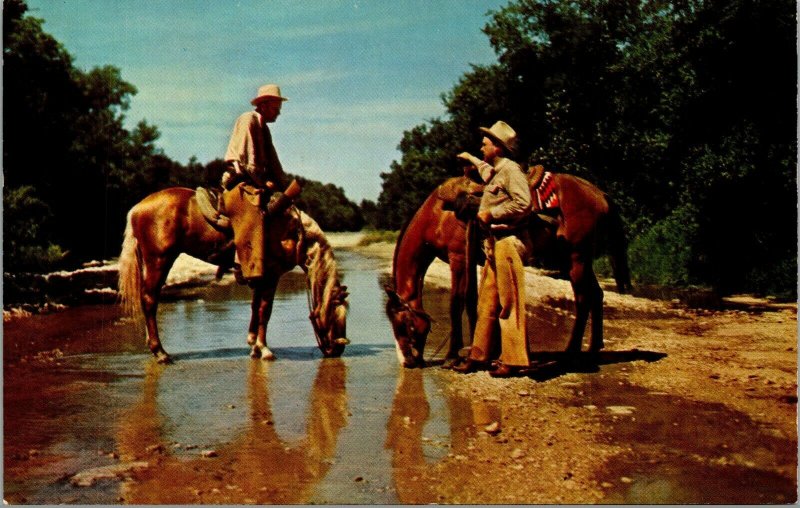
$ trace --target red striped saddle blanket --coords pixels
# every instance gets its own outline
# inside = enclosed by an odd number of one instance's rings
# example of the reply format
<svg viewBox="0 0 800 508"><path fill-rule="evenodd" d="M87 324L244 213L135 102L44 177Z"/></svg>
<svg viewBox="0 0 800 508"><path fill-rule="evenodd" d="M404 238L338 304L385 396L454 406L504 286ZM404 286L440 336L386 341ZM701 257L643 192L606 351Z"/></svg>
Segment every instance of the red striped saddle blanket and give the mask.
<svg viewBox="0 0 800 508"><path fill-rule="evenodd" d="M535 185L532 185L533 211L539 211L557 208L560 206L557 190L553 173L546 171L542 168L543 174L539 175L531 174L532 178L528 179ZM536 169L541 168L539 165Z"/></svg>

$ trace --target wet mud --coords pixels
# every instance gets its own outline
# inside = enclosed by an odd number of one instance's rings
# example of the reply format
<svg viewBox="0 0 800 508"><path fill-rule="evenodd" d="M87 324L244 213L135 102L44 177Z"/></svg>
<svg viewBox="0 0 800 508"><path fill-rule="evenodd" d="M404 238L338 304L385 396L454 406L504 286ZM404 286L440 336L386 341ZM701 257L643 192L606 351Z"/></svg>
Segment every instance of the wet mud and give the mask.
<svg viewBox="0 0 800 508"><path fill-rule="evenodd" d="M796 496L797 437L723 404L692 399L636 384L634 377L669 357L662 350L621 347L637 330L611 318L606 327L608 351L583 362L563 356L572 321L570 301L527 308L535 362L550 366L519 380L490 380L484 372L464 377L434 366L446 351L448 291L431 289L426 292L426 307L436 321L425 353L434 367L406 371L398 366L391 330L384 314L383 275L376 261L348 252L337 254L350 294L349 345L341 359L322 359L308 322L303 274L294 271L282 280L267 337L278 361L250 360L245 342L250 298L246 287L218 285L192 290L189 300L173 294L159 309L164 346L176 359L175 365L157 365L146 349L141 328L111 305L82 307L7 323L4 327L4 493L11 504L339 504L568 502L574 498L562 495L570 484L587 492L573 499L595 503L790 503ZM511 399L468 385L472 379L484 380L513 394ZM687 327L692 320L655 313L638 316L643 322L663 318ZM532 479L522 490L510 472ZM552 463L556 482L547 474Z"/></svg>

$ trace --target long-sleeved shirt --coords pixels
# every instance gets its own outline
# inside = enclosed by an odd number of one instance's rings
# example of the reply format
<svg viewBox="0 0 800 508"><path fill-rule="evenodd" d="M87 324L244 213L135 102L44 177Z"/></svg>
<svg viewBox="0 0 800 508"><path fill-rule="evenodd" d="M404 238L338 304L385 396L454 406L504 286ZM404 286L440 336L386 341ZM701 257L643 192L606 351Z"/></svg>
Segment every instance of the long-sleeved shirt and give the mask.
<svg viewBox="0 0 800 508"><path fill-rule="evenodd" d="M233 161L238 161L242 169L254 177L257 183L265 184L268 180L274 182L280 191L285 189L288 182L273 144L271 134L267 125L263 122L260 114L255 111L249 111L239 116L236 120L226 153L224 158L226 162Z"/></svg>
<svg viewBox="0 0 800 508"><path fill-rule="evenodd" d="M530 212L532 204L532 199L526 176L519 165L515 162L506 158L500 158L495 161L494 167L481 160L477 167L485 183L484 191L480 204L479 211L488 210L492 217L491 229L496 230L505 230L510 229Z"/></svg>

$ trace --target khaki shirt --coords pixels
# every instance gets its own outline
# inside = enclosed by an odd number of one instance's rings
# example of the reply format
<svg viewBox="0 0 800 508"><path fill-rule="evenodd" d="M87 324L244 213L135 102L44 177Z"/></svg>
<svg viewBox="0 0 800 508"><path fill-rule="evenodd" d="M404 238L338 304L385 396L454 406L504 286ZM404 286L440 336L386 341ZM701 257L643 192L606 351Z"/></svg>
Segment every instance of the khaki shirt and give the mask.
<svg viewBox="0 0 800 508"><path fill-rule="evenodd" d="M268 126L263 122L260 114L255 111L248 111L237 118L224 158L226 162L238 161L242 169L248 173L259 183L265 184L268 180L274 182L280 190L284 190L288 184L287 179L273 144Z"/></svg>
<svg viewBox="0 0 800 508"><path fill-rule="evenodd" d="M518 163L506 158L500 158L495 161L494 167L485 162L481 162L479 169L481 174L488 174L480 204L479 211L488 210L493 218L491 226L492 230L506 230L511 229L525 217L529 214L532 206L532 200L527 178Z"/></svg>

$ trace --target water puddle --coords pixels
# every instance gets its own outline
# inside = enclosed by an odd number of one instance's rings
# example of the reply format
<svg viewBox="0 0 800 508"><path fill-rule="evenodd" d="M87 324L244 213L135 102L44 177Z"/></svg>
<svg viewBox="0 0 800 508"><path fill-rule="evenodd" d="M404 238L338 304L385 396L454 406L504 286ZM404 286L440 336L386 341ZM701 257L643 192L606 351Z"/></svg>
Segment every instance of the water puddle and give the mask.
<svg viewBox="0 0 800 508"><path fill-rule="evenodd" d="M87 306L13 322L3 329L7 347L4 389L5 466L4 491L8 502L38 504L119 504L365 503L429 502L436 496L417 474L459 448L474 427L468 400L446 395L445 382L439 369L407 371L398 366L390 327L384 313L384 294L377 262L351 253L338 253L344 282L351 289L348 336L352 342L341 359L323 359L315 344L308 314L303 274L292 271L281 280L267 337L279 360L274 363L250 360L245 342L250 295L246 287L214 285L193 290L193 299L166 298L158 312L164 346L177 360L169 366L155 364L145 347L141 328L121 316L116 306ZM446 333L447 321L440 321L440 338Z"/></svg>

